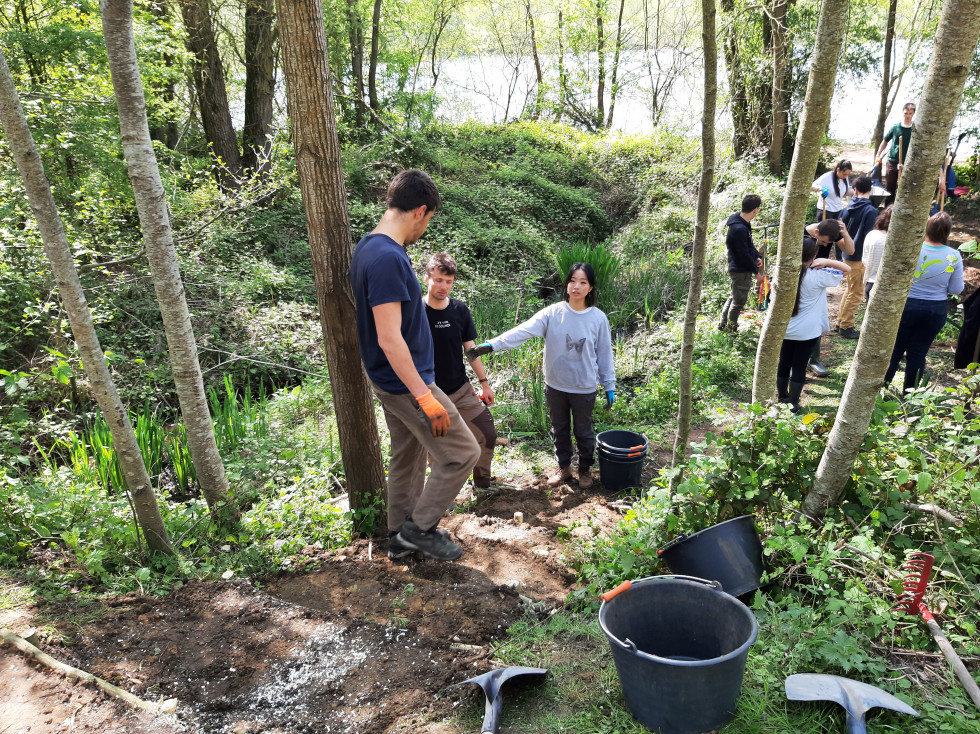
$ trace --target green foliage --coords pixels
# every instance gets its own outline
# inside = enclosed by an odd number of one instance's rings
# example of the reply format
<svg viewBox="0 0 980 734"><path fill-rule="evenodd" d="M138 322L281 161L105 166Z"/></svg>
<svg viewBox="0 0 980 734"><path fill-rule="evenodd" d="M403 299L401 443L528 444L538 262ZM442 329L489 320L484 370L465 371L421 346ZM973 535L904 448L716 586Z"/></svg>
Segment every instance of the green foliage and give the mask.
<svg viewBox="0 0 980 734"><path fill-rule="evenodd" d="M573 263L584 262L590 264L595 272L597 297L599 308L608 314L617 310L617 290L614 284L620 265L619 258L604 244L595 245L581 244L576 244L559 251L555 257L558 273L563 281Z"/></svg>

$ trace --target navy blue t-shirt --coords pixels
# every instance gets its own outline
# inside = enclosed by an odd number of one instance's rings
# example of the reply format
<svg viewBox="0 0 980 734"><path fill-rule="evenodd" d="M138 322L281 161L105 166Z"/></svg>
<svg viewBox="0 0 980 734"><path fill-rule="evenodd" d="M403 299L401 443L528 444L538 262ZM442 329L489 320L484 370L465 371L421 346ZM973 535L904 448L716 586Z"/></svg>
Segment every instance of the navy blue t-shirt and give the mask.
<svg viewBox="0 0 980 734"><path fill-rule="evenodd" d="M462 357L462 346L464 342L475 341L476 331L470 310L460 301L450 298L447 307L441 310L435 309L426 304L425 309L433 340L434 354L435 384L448 395L454 393L469 381Z"/></svg>
<svg viewBox="0 0 980 734"><path fill-rule="evenodd" d="M355 301L360 354L369 378L382 390L394 394L403 394L410 391L394 372L378 342L378 335L372 307L397 302L401 303L401 331L420 377L427 385L434 382L433 348L432 339L422 300L421 287L404 248L385 234L370 234L363 237L354 250L350 270L350 278Z"/></svg>

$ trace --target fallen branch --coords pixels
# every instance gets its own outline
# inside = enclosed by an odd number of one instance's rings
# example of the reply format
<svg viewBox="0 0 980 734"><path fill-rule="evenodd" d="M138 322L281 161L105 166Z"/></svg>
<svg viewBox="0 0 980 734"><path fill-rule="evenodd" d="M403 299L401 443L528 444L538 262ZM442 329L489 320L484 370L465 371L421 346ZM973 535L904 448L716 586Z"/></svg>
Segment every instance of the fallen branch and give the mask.
<svg viewBox="0 0 980 734"><path fill-rule="evenodd" d="M908 510L930 513L943 520L957 527L963 527L963 521L955 516L951 513L943 508L933 504L925 504L903 503L902 506Z"/></svg>
<svg viewBox="0 0 980 734"><path fill-rule="evenodd" d="M94 684L98 688L134 708L156 714L165 713L175 713L177 705L177 699L170 699L158 702L149 702L92 674L58 661L45 653L32 644L5 628L0 628L0 642L9 644L16 648L32 659L63 675L85 682Z"/></svg>

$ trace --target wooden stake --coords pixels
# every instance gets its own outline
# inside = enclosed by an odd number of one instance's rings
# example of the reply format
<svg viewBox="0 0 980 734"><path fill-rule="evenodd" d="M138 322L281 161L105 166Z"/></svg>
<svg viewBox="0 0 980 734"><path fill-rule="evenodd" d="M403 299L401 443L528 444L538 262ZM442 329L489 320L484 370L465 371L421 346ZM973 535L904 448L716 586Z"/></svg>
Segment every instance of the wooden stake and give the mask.
<svg viewBox="0 0 980 734"><path fill-rule="evenodd" d="M35 646L5 628L0 628L0 642L6 643L16 648L32 659L61 674L84 682L93 684L98 688L134 708L156 714L175 713L177 705L177 698L158 702L149 702L92 674L58 661L45 653Z"/></svg>
<svg viewBox="0 0 980 734"><path fill-rule="evenodd" d="M897 178L897 182L900 182L902 174L903 160L903 138L899 134L899 157L898 161L899 167ZM897 184L896 187L897 190Z"/></svg>

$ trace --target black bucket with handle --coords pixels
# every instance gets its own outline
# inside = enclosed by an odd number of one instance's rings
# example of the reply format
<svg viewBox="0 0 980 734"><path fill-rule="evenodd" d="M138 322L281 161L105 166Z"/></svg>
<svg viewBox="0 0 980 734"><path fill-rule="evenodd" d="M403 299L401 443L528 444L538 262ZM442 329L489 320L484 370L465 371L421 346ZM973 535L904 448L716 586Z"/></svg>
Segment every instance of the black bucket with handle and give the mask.
<svg viewBox="0 0 980 734"><path fill-rule="evenodd" d="M647 454L648 440L643 434L625 430L608 430L599 433L596 437L596 442L601 483L606 490L617 491L630 487L640 487L643 464Z"/></svg>
<svg viewBox="0 0 980 734"><path fill-rule="evenodd" d="M699 734L720 728L733 719L741 689L748 652L758 635L758 623L747 606L722 590L717 582L683 576L658 576L626 583L604 595L599 614L600 626L609 641L627 708L641 724L661 734Z"/></svg>
<svg viewBox="0 0 980 734"><path fill-rule="evenodd" d="M724 591L734 596L741 596L759 588L764 570L762 544L755 526L755 516L745 515L712 526L690 535L681 535L656 552L672 572L721 582Z"/></svg>

